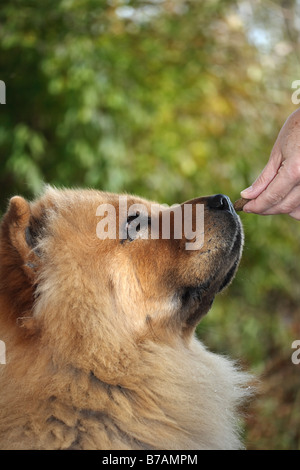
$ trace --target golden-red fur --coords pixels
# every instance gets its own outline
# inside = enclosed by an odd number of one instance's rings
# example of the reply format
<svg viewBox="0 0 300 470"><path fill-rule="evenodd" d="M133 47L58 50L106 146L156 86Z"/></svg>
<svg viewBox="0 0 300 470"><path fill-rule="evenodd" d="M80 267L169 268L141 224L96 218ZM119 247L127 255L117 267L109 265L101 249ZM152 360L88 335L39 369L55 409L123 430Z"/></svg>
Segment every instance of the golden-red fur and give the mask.
<svg viewBox="0 0 300 470"><path fill-rule="evenodd" d="M7 212L2 221L0 237L0 338L6 345L6 365L0 365L0 449L232 449L241 447L237 423L237 408L249 393L249 377L227 359L209 352L194 336L194 330L201 317L209 310L215 294L231 280L240 257L242 240L240 221L234 212L213 210L209 205L208 198L200 198L190 202L205 204L205 241L201 250L186 252L183 239L157 240L99 240L96 234L97 205L109 202L117 207L118 195L89 190L58 190L49 187L41 198L31 203L18 196L12 198ZM128 203L140 202L150 208L150 202L128 195Z"/></svg>

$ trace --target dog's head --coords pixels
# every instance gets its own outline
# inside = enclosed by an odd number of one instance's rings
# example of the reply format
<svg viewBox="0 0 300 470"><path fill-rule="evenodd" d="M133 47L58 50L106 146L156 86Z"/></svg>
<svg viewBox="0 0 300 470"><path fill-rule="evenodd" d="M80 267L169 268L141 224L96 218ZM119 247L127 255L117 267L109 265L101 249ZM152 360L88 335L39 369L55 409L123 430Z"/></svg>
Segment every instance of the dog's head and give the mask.
<svg viewBox="0 0 300 470"><path fill-rule="evenodd" d="M83 367L92 370L90 351L95 361L105 341L107 353L112 356L125 350L122 338L126 338L126 345L151 337L158 341L172 341L175 337L187 341L201 318L209 310L216 294L227 286L233 278L240 259L243 241L243 233L240 221L228 197L221 195L197 198L175 207L167 207L132 196L123 196L91 190L58 190L49 187L41 198L31 203L18 196L12 198L1 225L0 267L0 285L2 302L9 307L10 315L9 321L24 329L24 335L37 335L70 360L76 347L76 356L86 357Z"/></svg>

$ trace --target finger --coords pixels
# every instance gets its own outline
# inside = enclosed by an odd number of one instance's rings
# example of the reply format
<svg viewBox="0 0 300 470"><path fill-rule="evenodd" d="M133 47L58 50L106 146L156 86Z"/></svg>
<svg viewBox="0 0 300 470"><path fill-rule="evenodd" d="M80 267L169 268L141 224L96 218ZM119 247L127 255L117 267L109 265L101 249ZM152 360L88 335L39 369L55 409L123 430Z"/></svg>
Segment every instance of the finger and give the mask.
<svg viewBox="0 0 300 470"><path fill-rule="evenodd" d="M300 221L300 204L296 209L292 211L289 215L293 218Z"/></svg>
<svg viewBox="0 0 300 470"><path fill-rule="evenodd" d="M289 213L283 212L286 214L290 216L295 219L300 221L300 205L295 208ZM264 216L271 215L276 215L284 213L277 211L275 212L271 210L269 211L264 212L266 213L259 214Z"/></svg>
<svg viewBox="0 0 300 470"><path fill-rule="evenodd" d="M289 193L291 189L295 186L295 182L291 174L291 172L286 170L285 165L282 165L278 171L276 176L267 187L256 199L252 200L244 206L244 212L252 212L260 214L266 213L269 210L274 206L279 205L283 200Z"/></svg>
<svg viewBox="0 0 300 470"><path fill-rule="evenodd" d="M254 199L258 197L267 187L275 177L280 167L282 161L282 157L281 153L275 145L271 153L270 158L267 164L261 173L251 186L245 190L241 191L241 195L243 198Z"/></svg>
<svg viewBox="0 0 300 470"><path fill-rule="evenodd" d="M260 214L264 215L286 214L290 214L297 210L300 204L300 186L295 186L279 203L274 205Z"/></svg>

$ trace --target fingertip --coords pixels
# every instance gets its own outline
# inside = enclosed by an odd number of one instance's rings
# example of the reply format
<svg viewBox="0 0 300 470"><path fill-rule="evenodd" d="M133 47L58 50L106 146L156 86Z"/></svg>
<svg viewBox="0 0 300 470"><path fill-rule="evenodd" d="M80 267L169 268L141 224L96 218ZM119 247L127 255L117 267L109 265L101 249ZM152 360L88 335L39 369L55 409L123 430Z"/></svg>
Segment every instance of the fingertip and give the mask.
<svg viewBox="0 0 300 470"><path fill-rule="evenodd" d="M245 198L247 199L249 195L250 195L253 190L253 186L251 184L251 186L245 189L240 192L241 197Z"/></svg>

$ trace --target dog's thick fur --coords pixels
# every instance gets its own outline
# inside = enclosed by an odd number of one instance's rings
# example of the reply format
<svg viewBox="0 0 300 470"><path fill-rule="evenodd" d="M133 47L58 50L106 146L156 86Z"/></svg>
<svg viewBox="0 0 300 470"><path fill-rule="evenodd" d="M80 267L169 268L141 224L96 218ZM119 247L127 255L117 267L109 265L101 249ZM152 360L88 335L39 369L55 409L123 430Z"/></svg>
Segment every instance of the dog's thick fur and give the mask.
<svg viewBox="0 0 300 470"><path fill-rule="evenodd" d="M156 239L101 240L96 236L97 206L108 202L117 208L118 195L91 190L60 190L48 188L39 200L29 203L19 196L12 198L1 225L0 244L0 338L6 345L6 365L0 365L0 449L240 449L242 445L239 437L238 408L249 392L249 376L237 368L233 362L210 352L195 338L194 330L201 317L209 310L215 295L231 281L240 259L243 235L240 222L229 201L222 208L211 196L190 201L193 207L198 203L205 204L205 242L200 250L188 251L184 249L185 239ZM139 202L150 208L150 202L130 195L129 204Z"/></svg>

